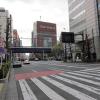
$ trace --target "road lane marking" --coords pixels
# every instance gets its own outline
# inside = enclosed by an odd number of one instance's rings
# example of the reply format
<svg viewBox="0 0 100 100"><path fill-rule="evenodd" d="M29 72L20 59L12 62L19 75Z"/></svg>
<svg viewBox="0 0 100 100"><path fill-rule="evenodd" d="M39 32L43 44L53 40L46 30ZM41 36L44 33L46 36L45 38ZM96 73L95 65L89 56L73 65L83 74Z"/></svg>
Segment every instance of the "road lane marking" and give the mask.
<svg viewBox="0 0 100 100"><path fill-rule="evenodd" d="M61 71L65 71L65 69L54 68L53 66L53 68L49 68L47 69L59 71L60 70ZM69 69L69 71L70 71L70 70Z"/></svg>
<svg viewBox="0 0 100 100"><path fill-rule="evenodd" d="M64 74L61 73L60 75L67 77L73 78L76 79L89 83L99 86L100 86L100 82L96 82L89 79L81 78L77 76L77 77L72 75L66 74L68 73Z"/></svg>
<svg viewBox="0 0 100 100"><path fill-rule="evenodd" d="M39 80L35 78L31 78L31 79L43 92L52 100L67 100L61 96L54 91L43 83Z"/></svg>
<svg viewBox="0 0 100 100"><path fill-rule="evenodd" d="M53 65L57 66L61 66L68 67L80 68L88 68L86 67L74 66L65 65L59 64L61 65L57 64L47 64L50 65L55 66Z"/></svg>
<svg viewBox="0 0 100 100"><path fill-rule="evenodd" d="M22 92L24 99L25 100L38 100L35 95L34 95L32 91L25 80L19 80L19 82Z"/></svg>
<svg viewBox="0 0 100 100"><path fill-rule="evenodd" d="M75 85L81 88L85 89L89 91L97 94L100 95L100 89L94 88L94 87L83 84L76 81L71 80L66 78L64 78L60 76L55 75L51 75L51 76L56 78L62 81L66 82L70 84Z"/></svg>
<svg viewBox="0 0 100 100"><path fill-rule="evenodd" d="M89 96L83 93L72 88L64 85L50 78L46 77L42 77L42 78L55 86L61 89L62 90L63 90L68 93L81 100L96 100L96 99ZM59 99L54 99L57 100Z"/></svg>

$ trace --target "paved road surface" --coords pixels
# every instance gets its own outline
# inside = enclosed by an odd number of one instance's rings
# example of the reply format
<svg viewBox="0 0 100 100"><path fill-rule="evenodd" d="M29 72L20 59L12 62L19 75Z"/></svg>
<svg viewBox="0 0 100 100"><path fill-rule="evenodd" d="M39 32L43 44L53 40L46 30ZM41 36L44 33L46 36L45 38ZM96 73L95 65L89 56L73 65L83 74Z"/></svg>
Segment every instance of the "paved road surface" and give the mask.
<svg viewBox="0 0 100 100"><path fill-rule="evenodd" d="M15 75L17 87L18 92L18 96L19 100L100 100L100 64L74 64L68 63L68 64L60 62L54 61L37 61L35 62L30 62L32 63L28 65L24 65L22 66L24 67L15 69Z"/></svg>

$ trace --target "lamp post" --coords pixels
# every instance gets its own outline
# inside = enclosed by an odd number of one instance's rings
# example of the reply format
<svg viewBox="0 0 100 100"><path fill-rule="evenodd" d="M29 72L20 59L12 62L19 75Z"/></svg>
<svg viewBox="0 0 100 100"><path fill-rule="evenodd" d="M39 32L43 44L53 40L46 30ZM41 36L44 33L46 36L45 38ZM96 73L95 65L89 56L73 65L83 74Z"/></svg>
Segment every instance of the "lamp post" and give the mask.
<svg viewBox="0 0 100 100"><path fill-rule="evenodd" d="M9 56L8 58L8 54L9 50L8 51L9 47L9 42L11 30L11 20L12 18L10 14L10 17L7 18L6 29L6 44L7 56L6 54L7 58L8 61Z"/></svg>

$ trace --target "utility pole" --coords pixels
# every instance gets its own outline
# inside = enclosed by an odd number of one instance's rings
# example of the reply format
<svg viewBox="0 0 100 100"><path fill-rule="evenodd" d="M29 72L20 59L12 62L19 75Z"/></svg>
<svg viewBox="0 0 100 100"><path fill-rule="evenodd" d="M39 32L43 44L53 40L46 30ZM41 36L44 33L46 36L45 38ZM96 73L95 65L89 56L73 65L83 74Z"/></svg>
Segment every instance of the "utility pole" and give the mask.
<svg viewBox="0 0 100 100"><path fill-rule="evenodd" d="M10 37L9 36L11 32L11 14L9 18L7 18L6 29L6 43L7 55L7 61L8 59L8 54L9 50L8 52L9 46L9 39Z"/></svg>
<svg viewBox="0 0 100 100"><path fill-rule="evenodd" d="M87 61L91 61L90 50L90 45L87 33L86 36L86 47L87 57Z"/></svg>

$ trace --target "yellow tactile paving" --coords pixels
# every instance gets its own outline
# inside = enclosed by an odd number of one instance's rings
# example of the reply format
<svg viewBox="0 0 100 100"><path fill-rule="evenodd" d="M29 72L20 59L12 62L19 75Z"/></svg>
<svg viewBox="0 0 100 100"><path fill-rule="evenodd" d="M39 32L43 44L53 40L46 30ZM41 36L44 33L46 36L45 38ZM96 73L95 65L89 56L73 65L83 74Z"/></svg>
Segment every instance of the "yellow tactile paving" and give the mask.
<svg viewBox="0 0 100 100"><path fill-rule="evenodd" d="M0 83L0 92L1 92L4 86L4 84L2 83Z"/></svg>

